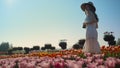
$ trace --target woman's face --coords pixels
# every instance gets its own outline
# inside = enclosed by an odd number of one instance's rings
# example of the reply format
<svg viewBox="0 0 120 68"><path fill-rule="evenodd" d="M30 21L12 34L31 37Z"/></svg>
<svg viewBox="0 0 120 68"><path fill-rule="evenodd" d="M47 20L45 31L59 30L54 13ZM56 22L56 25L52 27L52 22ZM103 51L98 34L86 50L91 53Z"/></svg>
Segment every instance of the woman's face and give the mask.
<svg viewBox="0 0 120 68"><path fill-rule="evenodd" d="M90 6L88 5L85 6L87 11L88 10L90 9Z"/></svg>

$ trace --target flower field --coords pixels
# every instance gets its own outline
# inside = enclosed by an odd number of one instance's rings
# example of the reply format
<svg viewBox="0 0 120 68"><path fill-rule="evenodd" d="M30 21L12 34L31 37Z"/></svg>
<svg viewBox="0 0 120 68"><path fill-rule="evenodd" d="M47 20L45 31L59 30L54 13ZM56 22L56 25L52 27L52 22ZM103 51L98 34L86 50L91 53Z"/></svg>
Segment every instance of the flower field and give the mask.
<svg viewBox="0 0 120 68"><path fill-rule="evenodd" d="M120 68L120 46L102 46L101 49L101 53L99 54L84 53L83 54L82 49L77 50L73 49L68 50L64 50L56 52L34 52L27 54L17 54L5 56L0 56L0 68Z"/></svg>

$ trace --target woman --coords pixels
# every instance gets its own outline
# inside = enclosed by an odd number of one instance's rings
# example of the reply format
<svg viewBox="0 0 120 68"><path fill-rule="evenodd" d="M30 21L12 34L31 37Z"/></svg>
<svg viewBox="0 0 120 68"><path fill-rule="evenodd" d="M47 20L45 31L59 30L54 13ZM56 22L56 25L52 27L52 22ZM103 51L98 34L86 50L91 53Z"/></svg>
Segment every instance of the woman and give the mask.
<svg viewBox="0 0 120 68"><path fill-rule="evenodd" d="M92 2L87 2L89 3L83 3L81 6L82 10L85 12L86 16L86 18L83 24L83 28L86 28L86 39L83 49L84 52L95 53L100 53L100 48L99 44L97 40L98 38L98 34L96 28L98 28L98 18L95 12L96 10L96 8L94 7Z"/></svg>

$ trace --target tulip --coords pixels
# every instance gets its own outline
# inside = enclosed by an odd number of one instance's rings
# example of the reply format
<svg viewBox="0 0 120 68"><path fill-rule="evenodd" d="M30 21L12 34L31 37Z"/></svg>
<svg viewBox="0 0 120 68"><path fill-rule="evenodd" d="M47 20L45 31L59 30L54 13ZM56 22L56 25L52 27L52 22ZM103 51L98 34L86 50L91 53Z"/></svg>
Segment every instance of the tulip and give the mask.
<svg viewBox="0 0 120 68"><path fill-rule="evenodd" d="M77 56L75 59L77 61L81 60L81 58Z"/></svg>
<svg viewBox="0 0 120 68"><path fill-rule="evenodd" d="M50 68L50 62L42 61L40 64L41 67L44 68Z"/></svg>
<svg viewBox="0 0 120 68"><path fill-rule="evenodd" d="M64 59L67 59L68 57L69 56L66 55L62 56Z"/></svg>
<svg viewBox="0 0 120 68"><path fill-rule="evenodd" d="M81 60L77 61L77 64L83 65L84 63L84 61L79 61Z"/></svg>
<svg viewBox="0 0 120 68"><path fill-rule="evenodd" d="M102 65L104 60L102 59L96 59L95 62L99 64L97 65Z"/></svg>
<svg viewBox="0 0 120 68"><path fill-rule="evenodd" d="M99 54L95 54L92 56L96 59L102 58L101 57L101 55Z"/></svg>
<svg viewBox="0 0 120 68"><path fill-rule="evenodd" d="M75 64L75 62L72 67L73 68L81 68L83 67L78 64Z"/></svg>
<svg viewBox="0 0 120 68"><path fill-rule="evenodd" d="M109 68L103 65L100 65L96 68Z"/></svg>
<svg viewBox="0 0 120 68"><path fill-rule="evenodd" d="M7 66L9 65L6 64L2 65L2 68L7 68Z"/></svg>
<svg viewBox="0 0 120 68"><path fill-rule="evenodd" d="M120 59L116 59L116 63L119 64L120 64Z"/></svg>
<svg viewBox="0 0 120 68"><path fill-rule="evenodd" d="M85 58L84 61L86 64L91 63L93 59L92 60L92 56L91 59L89 56L86 60Z"/></svg>
<svg viewBox="0 0 120 68"><path fill-rule="evenodd" d="M112 60L107 60L106 62L105 60L105 65L109 68L115 68L115 64L116 62Z"/></svg>
<svg viewBox="0 0 120 68"><path fill-rule="evenodd" d="M43 67L36 66L36 68L41 68Z"/></svg>
<svg viewBox="0 0 120 68"><path fill-rule="evenodd" d="M23 68L27 67L27 62L25 61L23 61L19 63L19 68Z"/></svg>
<svg viewBox="0 0 120 68"><path fill-rule="evenodd" d="M35 65L31 63L28 63L27 66L27 68L35 68Z"/></svg>
<svg viewBox="0 0 120 68"><path fill-rule="evenodd" d="M68 68L72 68L73 64L77 61L73 60L66 60L66 64Z"/></svg>
<svg viewBox="0 0 120 68"><path fill-rule="evenodd" d="M115 58L113 57L109 57L105 60L115 60Z"/></svg>
<svg viewBox="0 0 120 68"><path fill-rule="evenodd" d="M85 53L83 54L87 57L91 57L93 55L90 53Z"/></svg>
<svg viewBox="0 0 120 68"><path fill-rule="evenodd" d="M99 64L95 63L91 63L87 64L87 67L90 68L97 68L97 65Z"/></svg>
<svg viewBox="0 0 120 68"><path fill-rule="evenodd" d="M54 66L54 68L61 68L61 66L59 62L56 62Z"/></svg>

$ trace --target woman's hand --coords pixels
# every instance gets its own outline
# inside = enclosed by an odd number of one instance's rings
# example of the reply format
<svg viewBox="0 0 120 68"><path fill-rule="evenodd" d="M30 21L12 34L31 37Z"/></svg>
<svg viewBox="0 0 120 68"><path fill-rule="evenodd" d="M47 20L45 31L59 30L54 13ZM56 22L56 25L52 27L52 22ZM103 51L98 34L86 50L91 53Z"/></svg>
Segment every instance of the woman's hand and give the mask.
<svg viewBox="0 0 120 68"><path fill-rule="evenodd" d="M83 28L86 28L86 23L83 23Z"/></svg>

